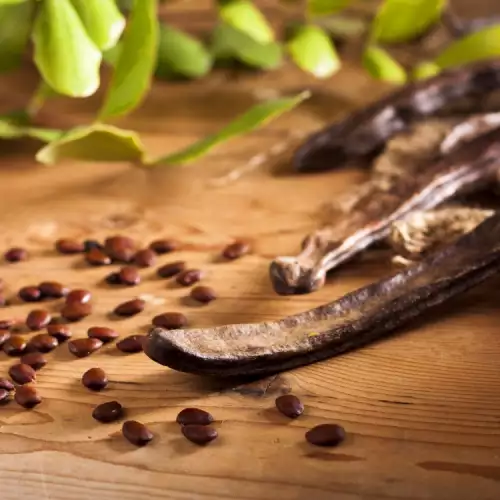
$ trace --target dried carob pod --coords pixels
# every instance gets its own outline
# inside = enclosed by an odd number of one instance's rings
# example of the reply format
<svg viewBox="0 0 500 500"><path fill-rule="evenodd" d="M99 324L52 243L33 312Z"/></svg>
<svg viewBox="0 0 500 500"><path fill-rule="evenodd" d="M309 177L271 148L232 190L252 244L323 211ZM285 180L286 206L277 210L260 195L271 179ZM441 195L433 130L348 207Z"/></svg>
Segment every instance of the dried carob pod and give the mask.
<svg viewBox="0 0 500 500"><path fill-rule="evenodd" d="M148 356L159 363L180 371L220 377L270 374L319 361L361 346L385 336L405 324L423 315L428 310L463 292L500 272L500 214L495 214L456 242L430 255L423 260L405 268L395 275L359 289L333 302L279 321L253 324L230 325L212 328L187 330L167 330L156 328L150 332L146 350Z"/></svg>

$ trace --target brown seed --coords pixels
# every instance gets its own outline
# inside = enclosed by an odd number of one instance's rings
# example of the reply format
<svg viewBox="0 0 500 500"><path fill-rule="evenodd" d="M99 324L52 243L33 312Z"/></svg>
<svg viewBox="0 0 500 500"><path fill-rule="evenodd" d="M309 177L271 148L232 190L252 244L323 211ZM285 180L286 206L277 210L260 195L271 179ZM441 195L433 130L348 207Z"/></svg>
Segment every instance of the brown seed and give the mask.
<svg viewBox="0 0 500 500"><path fill-rule="evenodd" d="M60 344L72 337L72 333L67 325L61 324L52 324L47 326L47 333L57 339Z"/></svg>
<svg viewBox="0 0 500 500"><path fill-rule="evenodd" d="M152 321L153 325L159 327L171 330L175 329L179 329L188 325L188 321L185 315L181 313L177 312L168 312L155 316Z"/></svg>
<svg viewBox="0 0 500 500"><path fill-rule="evenodd" d="M92 307L90 303L85 303L71 302L73 303L66 304L61 311L61 315L68 321L78 321L88 316L92 313Z"/></svg>
<svg viewBox="0 0 500 500"><path fill-rule="evenodd" d="M122 406L119 402L115 401L110 401L99 405L93 410L92 415L94 419L100 422L104 423L108 423L113 422L121 418L124 414L124 410Z"/></svg>
<svg viewBox="0 0 500 500"><path fill-rule="evenodd" d="M96 248L102 250L104 250L104 246L98 241L93 239L88 239L83 242L85 252L89 252L92 248Z"/></svg>
<svg viewBox="0 0 500 500"><path fill-rule="evenodd" d="M246 254L250 251L250 246L246 243L242 241L237 241L231 244L230 244L223 250L222 255L225 259L234 260L241 257Z"/></svg>
<svg viewBox="0 0 500 500"><path fill-rule="evenodd" d="M118 305L114 310L114 313L119 316L126 317L133 316L143 311L145 307L145 301L141 299L135 299L128 301Z"/></svg>
<svg viewBox="0 0 500 500"><path fill-rule="evenodd" d="M68 343L68 348L71 353L75 356L79 358L87 357L88 356L102 347L103 343L102 341L96 338L80 338L78 339L70 340Z"/></svg>
<svg viewBox="0 0 500 500"><path fill-rule="evenodd" d="M22 363L17 364L13 365L9 368L9 375L16 384L23 385L32 382L36 379L36 373L34 369L30 366Z"/></svg>
<svg viewBox="0 0 500 500"><path fill-rule="evenodd" d="M120 283L129 286L134 286L139 284L141 280L138 270L134 267L130 266L125 266L119 271L119 275Z"/></svg>
<svg viewBox="0 0 500 500"><path fill-rule="evenodd" d="M41 310L34 310L29 313L26 320L26 324L30 330L35 331L41 330L41 329L46 327L51 321L51 316L48 311L39 309Z"/></svg>
<svg viewBox="0 0 500 500"><path fill-rule="evenodd" d="M56 241L55 247L58 252L64 254L73 254L80 253L84 252L85 248L84 243L73 239L62 238Z"/></svg>
<svg viewBox="0 0 500 500"><path fill-rule="evenodd" d="M214 421L213 416L209 413L203 410L196 408L185 408L177 415L176 422L182 425L209 425Z"/></svg>
<svg viewBox="0 0 500 500"><path fill-rule="evenodd" d="M111 258L105 253L103 251L93 247L90 251L85 253L85 258L88 263L93 266L103 266L111 264Z"/></svg>
<svg viewBox="0 0 500 500"><path fill-rule="evenodd" d="M187 439L196 444L200 445L204 445L212 441L218 437L217 431L213 428L209 426L203 425L185 425L181 427L182 433Z"/></svg>
<svg viewBox="0 0 500 500"><path fill-rule="evenodd" d="M2 405L8 403L10 400L10 394L7 390L0 388L0 404Z"/></svg>
<svg viewBox="0 0 500 500"><path fill-rule="evenodd" d="M28 350L32 351L36 351L44 353L47 353L53 350L57 347L59 343L55 337L48 334L37 334L30 339L28 343Z"/></svg>
<svg viewBox="0 0 500 500"><path fill-rule="evenodd" d="M40 283L38 287L41 293L43 298L61 298L66 296L69 292L68 288L63 286L61 283L52 281L47 281Z"/></svg>
<svg viewBox="0 0 500 500"><path fill-rule="evenodd" d="M10 338L11 334L9 330L0 330L0 349L6 341Z"/></svg>
<svg viewBox="0 0 500 500"><path fill-rule="evenodd" d="M327 446L331 447L336 446L342 442L345 438L345 430L340 426L336 424L320 424L307 431L305 435L306 440L311 444L318 446Z"/></svg>
<svg viewBox="0 0 500 500"><path fill-rule="evenodd" d="M105 251L114 261L127 263L131 261L135 253L135 243L131 238L119 235L108 238L105 241Z"/></svg>
<svg viewBox="0 0 500 500"><path fill-rule="evenodd" d="M18 335L11 335L11 337L4 342L3 346L3 350L7 355L12 356L20 356L25 350L27 346L26 340L22 337Z"/></svg>
<svg viewBox="0 0 500 500"><path fill-rule="evenodd" d="M143 446L150 442L154 437L152 432L143 424L137 421L131 420L124 422L122 428L122 433L125 438L131 443L137 446Z"/></svg>
<svg viewBox="0 0 500 500"><path fill-rule="evenodd" d="M39 370L44 367L47 363L46 358L39 352L32 352L25 354L20 358L20 362L27 365L31 366L35 371Z"/></svg>
<svg viewBox="0 0 500 500"><path fill-rule="evenodd" d="M66 298L66 302L67 304L72 303L80 303L82 304L89 303L92 297L90 291L83 289L75 289L70 291Z"/></svg>
<svg viewBox="0 0 500 500"><path fill-rule="evenodd" d="M172 252L178 248L178 242L170 239L160 239L154 241L150 243L149 248L159 255Z"/></svg>
<svg viewBox="0 0 500 500"><path fill-rule="evenodd" d="M275 401L275 404L278 410L284 415L290 418L296 418L302 414L304 410L304 406L300 400L296 396L289 394L278 397Z"/></svg>
<svg viewBox="0 0 500 500"><path fill-rule="evenodd" d="M153 267L156 263L156 254L153 250L149 249L144 249L137 252L134 256L134 264L140 267Z"/></svg>
<svg viewBox="0 0 500 500"><path fill-rule="evenodd" d="M41 292L38 287L34 286L25 286L27 287L23 287L19 290L18 295L20 299L26 302L36 302L41 300L42 296Z"/></svg>
<svg viewBox="0 0 500 500"><path fill-rule="evenodd" d="M115 330L111 328L107 327L90 327L87 332L88 337L92 338L96 338L100 340L104 343L110 342L114 340L119 337L119 333Z"/></svg>
<svg viewBox="0 0 500 500"><path fill-rule="evenodd" d="M201 280L203 276L203 272L198 269L190 269L184 271L177 275L176 280L177 283L183 286L190 286L197 282Z"/></svg>
<svg viewBox="0 0 500 500"><path fill-rule="evenodd" d="M216 299L217 297L216 293L211 287L205 286L197 286L191 290L190 296L195 300L201 303L206 304Z"/></svg>
<svg viewBox="0 0 500 500"><path fill-rule="evenodd" d="M0 330L10 330L16 323L17 322L13 319L1 319L0 322Z"/></svg>
<svg viewBox="0 0 500 500"><path fill-rule="evenodd" d="M95 391L99 391L105 388L108 384L108 379L104 371L100 368L91 368L84 373L82 377L82 384L89 389Z"/></svg>
<svg viewBox="0 0 500 500"><path fill-rule="evenodd" d="M23 261L27 259L28 255L27 251L25 249L17 247L13 247L6 251L4 255L5 260L12 263Z"/></svg>
<svg viewBox="0 0 500 500"><path fill-rule="evenodd" d="M17 387L15 395L15 401L21 406L27 409L30 409L36 406L42 402L42 399L38 392L36 388L32 386L24 386Z"/></svg>
<svg viewBox="0 0 500 500"><path fill-rule="evenodd" d="M0 377L0 388L5 390L10 391L14 390L14 386L12 382L6 378Z"/></svg>
<svg viewBox="0 0 500 500"><path fill-rule="evenodd" d="M117 285L121 284L121 280L118 272L113 272L109 274L105 277L105 279L106 283L110 285Z"/></svg>
<svg viewBox="0 0 500 500"><path fill-rule="evenodd" d="M143 335L131 335L119 341L116 345L119 350L125 353L137 353L143 351L144 340L147 338Z"/></svg>
<svg viewBox="0 0 500 500"><path fill-rule="evenodd" d="M186 269L186 262L182 261L175 261L164 265L157 269L157 273L159 277L165 278L169 278L174 276L182 272Z"/></svg>

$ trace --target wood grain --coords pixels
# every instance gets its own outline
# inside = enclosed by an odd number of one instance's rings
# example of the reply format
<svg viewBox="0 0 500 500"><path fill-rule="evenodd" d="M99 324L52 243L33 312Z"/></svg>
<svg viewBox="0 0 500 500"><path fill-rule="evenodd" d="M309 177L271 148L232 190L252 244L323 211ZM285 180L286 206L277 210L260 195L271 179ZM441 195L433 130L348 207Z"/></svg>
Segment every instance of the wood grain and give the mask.
<svg viewBox="0 0 500 500"><path fill-rule="evenodd" d="M395 337L346 356L249 384L226 386L160 367L141 354L123 355L112 344L89 358L75 360L64 345L48 356L51 362L39 373L37 385L45 401L33 411L21 410L14 402L0 409L0 480L2 500L33 498L56 500L228 499L443 500L498 500L500 493L500 357L498 279L439 310L432 318ZM272 256L295 252L304 234L317 226L335 196L363 178L364 172L355 170L298 177L286 172L287 154L297 137L385 91L350 65L323 88L291 67L268 75L249 74L235 83L219 72L203 83L177 84L158 83L142 109L121 124L139 129L152 154L169 152L220 126L272 88L288 94L310 84L318 88L313 100L266 128L218 149L209 157L190 167L144 171L124 164L94 165L71 162L48 168L33 163L33 143L3 143L0 164L0 249L16 244L28 247L31 259L21 264L0 264L0 271L10 297L21 286L55 278L72 287L86 287L94 292L95 314L74 326L75 336L84 336L88 326L113 324L124 335L146 332L152 317L160 312L183 311L194 326L276 319L329 301L395 270L384 252L372 252L332 275L326 287L313 295L280 298L273 293L266 273ZM144 243L162 235L180 239L184 249L160 259L159 264L180 258L207 271L205 283L215 287L221 298L208 306L197 307L186 301L187 290L155 277L154 270L142 271L143 282L138 288L112 289L100 282L108 270L83 267L80 257L61 257L51 249L57 237L98 238L123 232ZM120 423L104 425L93 421L90 411L97 404L115 398L124 404L128 417L148 423L156 439L144 449L136 449L119 435ZM202 449L182 439L174 417L185 405L208 409L216 418L220 439ZM89 121L100 97L78 102L59 100L44 109L43 118L52 124L71 124ZM304 433L310 427L323 422L341 423L348 432L347 442L335 450L316 449L304 442ZM30 70L1 80L3 110L23 103L34 83ZM146 293L165 301L149 305L144 313L134 318L111 322L107 313L121 301ZM275 396L292 391L306 404L306 414L292 423L272 409ZM224 245L240 236L252 241L253 254L230 264L216 259ZM80 384L81 373L94 365L104 368L111 381L108 389L98 394L91 393ZM219 187L213 181L262 152L269 160L236 181ZM23 317L34 307L17 303L0 311L0 317ZM1 354L0 368L3 374L13 361ZM59 301L46 306L57 312Z"/></svg>

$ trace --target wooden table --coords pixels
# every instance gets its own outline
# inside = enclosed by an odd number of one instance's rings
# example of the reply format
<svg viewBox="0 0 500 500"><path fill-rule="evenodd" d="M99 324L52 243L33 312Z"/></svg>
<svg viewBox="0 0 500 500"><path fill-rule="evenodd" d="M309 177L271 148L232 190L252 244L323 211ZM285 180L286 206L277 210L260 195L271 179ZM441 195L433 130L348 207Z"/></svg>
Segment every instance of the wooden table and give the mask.
<svg viewBox="0 0 500 500"><path fill-rule="evenodd" d="M156 365L143 354L123 355L111 344L89 358L76 360L64 345L48 356L51 362L39 373L37 384L45 400L35 410L27 411L12 403L0 409L0 499L38 498L50 500L235 499L334 499L497 500L500 496L500 314L497 279L440 309L431 320L363 350L245 386L224 387ZM271 320L319 305L395 270L386 254L373 253L333 274L325 288L311 295L284 298L274 294L267 277L268 263L274 255L295 253L304 234L321 224L327 204L366 174L350 170L300 177L286 171L286 153L296 141L295 137L360 104L360 95L370 99L385 90L350 66L323 87L291 68L268 75L248 75L230 83L219 73L202 83L158 84L141 110L121 124L140 130L151 153L169 152L217 128L274 88L286 94L312 84L319 91L310 102L264 129L222 147L194 166L144 171L125 164L85 164L68 161L54 167L41 167L32 160L34 144L2 144L0 167L1 248L19 244L29 249L30 260L17 264L0 264L0 273L12 296L20 286L54 278L72 287L86 287L94 293L95 314L74 326L74 336L84 336L88 326L110 324L107 314L117 303L144 293L152 299L143 315L112 323L124 335L146 332L151 317L163 311L184 311L193 326ZM154 269L142 271L143 283L137 288L112 289L100 283L108 269L82 267L80 257L60 257L51 249L57 237L99 238L118 233L128 234L144 244L161 235L180 239L183 249L160 259L161 264L180 258L207 271L206 283L215 287L221 298L208 306L196 307L185 300L187 291L155 277ZM156 439L146 448L136 449L120 436L121 423L102 425L92 420L91 411L96 404L116 399L126 407L128 417L148 423ZM182 438L175 420L177 412L188 405L207 409L216 417L220 439L201 449ZM89 121L98 98L74 103L63 101L48 105L43 117L52 124L67 124ZM342 423L348 434L346 443L334 450L314 448L303 441L309 427L326 422ZM22 103L34 84L30 71L2 80L3 108ZM301 398L308 409L297 421L289 421L273 409L275 396L291 391ZM216 257L225 244L243 236L253 245L253 254L233 263L219 263ZM110 376L109 388L95 395L80 384L81 373L93 366L101 366ZM1 311L0 316L24 317L33 306L18 303ZM243 169L245 176L228 183L219 180L232 169ZM260 153L267 159L261 167L248 167ZM3 374L12 362L2 354L0 365ZM46 304L52 311L61 308L58 302Z"/></svg>

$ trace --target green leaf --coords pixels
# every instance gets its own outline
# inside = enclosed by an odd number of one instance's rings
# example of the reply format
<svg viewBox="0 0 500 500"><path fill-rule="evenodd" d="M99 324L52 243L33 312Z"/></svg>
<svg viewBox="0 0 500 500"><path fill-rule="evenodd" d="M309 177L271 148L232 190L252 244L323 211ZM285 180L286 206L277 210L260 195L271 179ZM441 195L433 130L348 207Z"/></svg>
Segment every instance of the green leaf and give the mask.
<svg viewBox="0 0 500 500"><path fill-rule="evenodd" d="M170 165L181 165L194 161L211 150L218 145L233 138L252 131L264 125L285 112L291 110L304 100L309 97L310 93L306 91L299 94L293 97L275 99L258 104L236 119L217 133L211 135L189 146L185 149L162 158L154 162L154 164L162 163Z"/></svg>
<svg viewBox="0 0 500 500"><path fill-rule="evenodd" d="M136 0L123 38L121 42L122 46L108 90L104 104L100 112L100 119L107 119L125 114L140 104L150 86L151 80L156 64L159 24L157 18L157 0Z"/></svg>
<svg viewBox="0 0 500 500"><path fill-rule="evenodd" d="M493 58L500 56L500 25L494 25L465 37L449 45L436 59L435 63L442 68L446 68L459 65L466 64L471 62Z"/></svg>
<svg viewBox="0 0 500 500"><path fill-rule="evenodd" d="M213 32L212 47L212 54L217 58L223 58L232 57L250 66L265 69L273 69L277 67L281 64L283 56L281 46L275 42L264 44L259 43L244 33L226 24L222 23L217 26Z"/></svg>
<svg viewBox="0 0 500 500"><path fill-rule="evenodd" d="M417 80L421 80L429 78L434 76L438 74L441 70L439 66L434 63L430 62L423 62L414 68L412 74L413 79Z"/></svg>
<svg viewBox="0 0 500 500"><path fill-rule="evenodd" d="M45 164L53 164L62 159L75 159L89 161L119 162L124 161L142 162L144 157L144 150L139 137L135 132L103 124L95 124L91 126L75 128L56 140L51 142L37 153L36 159Z"/></svg>
<svg viewBox="0 0 500 500"><path fill-rule="evenodd" d="M115 0L71 0L83 23L86 29L88 34L97 46L102 50L108 49L116 44L120 37L125 26L125 21L116 4Z"/></svg>
<svg viewBox="0 0 500 500"><path fill-rule="evenodd" d="M121 55L122 47L123 49L122 44L120 40L118 43L109 49L103 52L103 60L108 64L113 67L115 67Z"/></svg>
<svg viewBox="0 0 500 500"><path fill-rule="evenodd" d="M10 5L24 3L28 3L32 1L30 0L0 0L0 5Z"/></svg>
<svg viewBox="0 0 500 500"><path fill-rule="evenodd" d="M254 40L262 44L266 44L275 41L274 32L264 16L255 6L250 0L229 0L227 1L222 1L219 10L219 16L226 24L247 35Z"/></svg>
<svg viewBox="0 0 500 500"><path fill-rule="evenodd" d="M332 42L322 29L316 26L310 25L306 25L297 29L287 45L288 50L295 63L303 70L313 74L318 78L326 78L332 75L339 69L341 64Z"/></svg>
<svg viewBox="0 0 500 500"><path fill-rule="evenodd" d="M45 81L57 92L75 97L85 97L94 93L99 86L99 70L101 59L101 53L87 34L81 21L70 0L45 0L41 3L34 27L33 38L35 47L34 58L36 64Z"/></svg>
<svg viewBox="0 0 500 500"><path fill-rule="evenodd" d="M0 3L0 72L11 70L19 65L28 43L31 31L34 8L34 3L16 3Z"/></svg>
<svg viewBox="0 0 500 500"><path fill-rule="evenodd" d="M446 5L447 0L385 0L378 11L372 27L372 36L373 40L384 43L400 42L409 40L423 33L438 20Z"/></svg>
<svg viewBox="0 0 500 500"><path fill-rule="evenodd" d="M333 17L326 17L321 19L315 20L315 24L321 27L326 32L335 37L335 36L343 38L353 37L361 35L365 30L367 26L367 22L365 20L346 16L335 16Z"/></svg>
<svg viewBox="0 0 500 500"><path fill-rule="evenodd" d="M37 128L29 126L29 116L23 111L17 111L0 117L0 138L5 139L15 139L25 137L29 137L37 139L43 142L49 142L56 139L61 136L62 132L61 130Z"/></svg>
<svg viewBox="0 0 500 500"><path fill-rule="evenodd" d="M310 16L324 16L336 13L342 10L350 4L351 0L307 0L307 11Z"/></svg>
<svg viewBox="0 0 500 500"><path fill-rule="evenodd" d="M362 60L363 65L365 68L374 78L393 83L402 84L406 82L407 78L406 72L401 65L390 56L388 52L378 47L370 46L364 52Z"/></svg>
<svg viewBox="0 0 500 500"><path fill-rule="evenodd" d="M195 38L183 32L168 26L161 25L158 51L158 55L156 71L157 76L169 77L172 73L182 75L191 78L198 78L207 74L210 70L212 66L212 59L211 55L201 42Z"/></svg>

